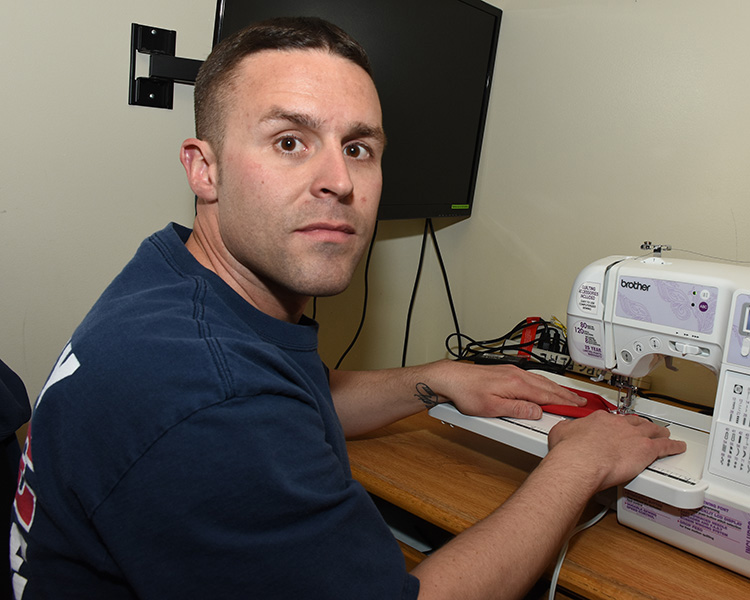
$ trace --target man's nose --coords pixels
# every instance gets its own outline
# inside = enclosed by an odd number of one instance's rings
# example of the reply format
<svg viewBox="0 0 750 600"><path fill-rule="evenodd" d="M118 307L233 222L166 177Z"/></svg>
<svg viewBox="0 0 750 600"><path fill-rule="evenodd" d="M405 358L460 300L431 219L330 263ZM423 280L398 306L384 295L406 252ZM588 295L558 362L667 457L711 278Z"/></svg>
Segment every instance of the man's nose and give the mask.
<svg viewBox="0 0 750 600"><path fill-rule="evenodd" d="M315 167L315 178L313 182L313 196L320 198L335 198L341 200L349 197L353 191L353 182L351 177L349 160L345 155L342 148L332 148L319 154Z"/></svg>

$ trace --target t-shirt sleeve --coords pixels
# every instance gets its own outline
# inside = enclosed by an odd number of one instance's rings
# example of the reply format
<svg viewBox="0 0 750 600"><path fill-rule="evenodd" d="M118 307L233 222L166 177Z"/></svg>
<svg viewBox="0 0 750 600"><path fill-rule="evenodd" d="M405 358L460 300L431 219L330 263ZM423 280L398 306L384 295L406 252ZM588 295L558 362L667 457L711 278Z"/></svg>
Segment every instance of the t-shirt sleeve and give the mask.
<svg viewBox="0 0 750 600"><path fill-rule="evenodd" d="M114 561L120 566L140 598L279 598L416 599L419 582L405 571L403 555L365 490L348 474L348 466L339 459L326 439L325 429L315 408L298 399L275 396L232 399L198 412L168 430L147 450L95 512L92 519Z"/></svg>

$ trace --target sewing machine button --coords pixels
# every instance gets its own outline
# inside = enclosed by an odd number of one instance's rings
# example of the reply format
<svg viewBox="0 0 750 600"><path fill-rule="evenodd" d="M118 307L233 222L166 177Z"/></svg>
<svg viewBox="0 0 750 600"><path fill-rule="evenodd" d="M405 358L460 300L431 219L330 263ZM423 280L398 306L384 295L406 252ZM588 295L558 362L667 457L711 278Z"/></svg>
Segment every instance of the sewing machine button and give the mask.
<svg viewBox="0 0 750 600"><path fill-rule="evenodd" d="M659 349L661 345L661 341L659 338L655 337L651 337L649 340L649 345L652 350L657 350Z"/></svg>
<svg viewBox="0 0 750 600"><path fill-rule="evenodd" d="M743 357L747 357L750 353L750 337L744 337L742 343L741 350L741 354Z"/></svg>

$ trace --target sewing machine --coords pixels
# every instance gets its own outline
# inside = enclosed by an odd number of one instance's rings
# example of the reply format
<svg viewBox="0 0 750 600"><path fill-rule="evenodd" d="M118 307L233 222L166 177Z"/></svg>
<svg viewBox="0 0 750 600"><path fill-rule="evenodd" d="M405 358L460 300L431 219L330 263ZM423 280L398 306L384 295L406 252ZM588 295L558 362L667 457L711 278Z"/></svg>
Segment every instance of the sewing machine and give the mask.
<svg viewBox="0 0 750 600"><path fill-rule="evenodd" d="M611 256L592 263L581 271L574 283L568 305L568 345L571 359L611 377L612 389L543 373L561 384L598 393L617 406L619 412L637 414L669 427L672 438L687 441L686 453L658 460L631 481L617 490L617 513L619 522L750 577L750 268L716 263L664 258L659 247L648 257ZM631 382L647 375L662 358L669 361L674 357L701 363L719 376L713 417L641 397ZM432 416L542 457L547 453L546 434L562 417L546 413L539 422L505 418L489 419L465 416L446 403L430 409Z"/></svg>

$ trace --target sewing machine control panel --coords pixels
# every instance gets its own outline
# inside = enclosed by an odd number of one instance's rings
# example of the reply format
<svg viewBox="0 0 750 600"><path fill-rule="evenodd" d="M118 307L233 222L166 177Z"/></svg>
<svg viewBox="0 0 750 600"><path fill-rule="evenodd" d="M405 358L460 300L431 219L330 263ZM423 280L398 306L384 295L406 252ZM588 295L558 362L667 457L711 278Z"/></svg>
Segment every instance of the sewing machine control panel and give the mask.
<svg viewBox="0 0 750 600"><path fill-rule="evenodd" d="M733 481L750 486L750 375L727 371L721 392L722 400L717 420L709 468L710 473L728 478Z"/></svg>
<svg viewBox="0 0 750 600"><path fill-rule="evenodd" d="M732 321L727 337L727 348L725 364L722 369L715 407L715 420L708 470L712 474L726 478L734 482L750 486L750 371L750 359L748 349L750 345L750 294L738 293L734 299Z"/></svg>

